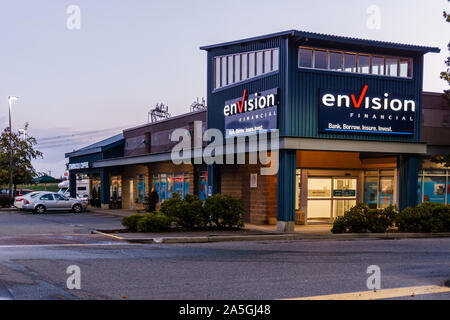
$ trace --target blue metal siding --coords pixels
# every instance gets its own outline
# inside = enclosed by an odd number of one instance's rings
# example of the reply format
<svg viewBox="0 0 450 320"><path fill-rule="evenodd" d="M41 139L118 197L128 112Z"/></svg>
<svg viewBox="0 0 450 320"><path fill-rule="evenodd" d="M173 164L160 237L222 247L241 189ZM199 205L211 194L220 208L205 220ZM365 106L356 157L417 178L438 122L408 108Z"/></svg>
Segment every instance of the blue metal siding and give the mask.
<svg viewBox="0 0 450 320"><path fill-rule="evenodd" d="M284 135L289 136L321 138L340 139L367 140L394 141L420 141L420 130L422 103L422 55L417 56L409 55L414 58L413 75L413 79L407 79L367 75L305 69L298 68L298 45L292 45L290 49L289 89L290 95L290 104L286 106L287 112L290 116L286 118L286 122L280 126L284 127ZM387 92L404 96L409 96L415 99L416 103L415 122L414 126L415 130L414 136L405 137L389 136L382 135L378 136L363 134L326 134L318 132L318 122L319 90L321 88L328 89L332 88L346 90L353 90L358 94L366 83L369 87L369 92Z"/></svg>
<svg viewBox="0 0 450 320"><path fill-rule="evenodd" d="M208 52L208 59L207 90L208 94L207 99L208 103L207 124L207 128L216 128L224 132L224 117L223 110L225 101L232 99L241 97L244 89L250 93L262 91L274 88L280 88L280 104L282 104L284 83L283 74L285 50L282 45L284 39L278 38L269 40L253 42L226 48L218 48ZM280 47L279 58L279 72L261 76L254 79L250 79L240 84L235 84L229 87L225 87L214 91L213 87L214 81L214 73L213 58L217 56L232 54L242 53L250 51L260 50Z"/></svg>

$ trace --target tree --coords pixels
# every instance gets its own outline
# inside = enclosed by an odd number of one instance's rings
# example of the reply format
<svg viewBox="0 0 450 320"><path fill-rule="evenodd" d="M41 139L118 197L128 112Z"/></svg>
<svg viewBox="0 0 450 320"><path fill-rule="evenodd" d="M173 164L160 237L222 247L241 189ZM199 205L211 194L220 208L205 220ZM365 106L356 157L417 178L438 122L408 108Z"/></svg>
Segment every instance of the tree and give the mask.
<svg viewBox="0 0 450 320"><path fill-rule="evenodd" d="M450 155L439 155L431 157L431 161L437 163L442 164L446 167L450 167ZM441 72L440 77L442 79L448 83L450 86L450 57L447 57L447 60L445 60L445 63L447 67L446 71ZM448 90L444 90L444 97L447 101L447 102L450 107L450 89L446 89ZM446 21L446 22L450 22L450 14L445 11L444 10L443 15L443 16ZM448 47L449 53L450 51L450 44L449 42Z"/></svg>
<svg viewBox="0 0 450 320"><path fill-rule="evenodd" d="M16 185L30 183L31 179L36 176L36 172L32 164L32 160L39 158L42 158L43 153L35 149L36 141L34 137L28 135L22 136L19 134L14 132L10 132L9 128L5 128L0 137L0 184L5 185L9 184L10 151L12 144L13 154L12 160L13 166L13 180L14 190ZM27 122L25 125L25 130L29 127Z"/></svg>
<svg viewBox="0 0 450 320"><path fill-rule="evenodd" d="M448 69L442 72L441 71L440 77L450 85L450 57L447 57L447 60L445 60L445 63ZM444 90L444 95L450 106L450 89L446 89L448 90ZM450 22L450 14L445 11L443 13L444 19L447 21L445 22ZM447 47L450 53L450 42Z"/></svg>

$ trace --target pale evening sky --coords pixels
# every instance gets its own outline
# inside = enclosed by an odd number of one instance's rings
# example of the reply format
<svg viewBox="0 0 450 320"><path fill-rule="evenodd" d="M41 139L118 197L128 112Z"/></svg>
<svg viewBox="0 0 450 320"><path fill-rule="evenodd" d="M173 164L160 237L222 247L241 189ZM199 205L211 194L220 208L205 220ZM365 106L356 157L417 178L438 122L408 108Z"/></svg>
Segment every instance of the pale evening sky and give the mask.
<svg viewBox="0 0 450 320"><path fill-rule="evenodd" d="M38 148L44 152L44 159L34 162L38 171L52 171L53 176L61 176L65 169L64 153L84 146L119 132L123 128L146 123L148 110L158 102L167 103L173 116L189 111L189 105L198 97L206 97L206 53L200 50L200 46L292 29L402 43L441 47L441 54L429 54L425 55L424 90L439 92L447 88L445 82L439 78L439 73L445 69L444 61L448 55L447 44L450 40L450 24L443 21L442 12L450 9L447 0L400 0L392 1L376 0L316 1L296 0L232 0L224 1L208 0L172 1L117 0L2 0L0 4L0 25L2 49L0 53L0 129L8 125L8 95L16 95L21 99L13 105L13 129L18 129L26 122L30 123L29 133L42 140ZM69 16L66 12L68 5L77 5L81 10L81 30L69 30L66 25ZM367 24L369 5L377 5L381 11L381 29L368 29ZM45 138L100 130L104 131L45 142Z"/></svg>

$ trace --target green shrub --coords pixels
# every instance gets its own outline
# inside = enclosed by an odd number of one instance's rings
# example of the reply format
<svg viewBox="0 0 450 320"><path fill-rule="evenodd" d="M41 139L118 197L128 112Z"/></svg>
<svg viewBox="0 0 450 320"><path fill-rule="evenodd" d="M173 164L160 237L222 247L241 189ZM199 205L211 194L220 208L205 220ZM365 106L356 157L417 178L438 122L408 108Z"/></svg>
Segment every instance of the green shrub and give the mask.
<svg viewBox="0 0 450 320"><path fill-rule="evenodd" d="M209 219L210 222L215 226L220 228L241 227L243 226L242 218L243 208L243 204L241 199L234 198L228 195L217 194L207 198L204 204L205 215L205 219Z"/></svg>
<svg viewBox="0 0 450 320"><path fill-rule="evenodd" d="M334 221L333 226L331 230L331 232L335 234L342 233L346 233L347 231L347 219L343 216L338 216Z"/></svg>
<svg viewBox="0 0 450 320"><path fill-rule="evenodd" d="M369 232L376 233L385 233L388 229L394 225L396 215L398 214L398 210L396 206L391 205L383 209L370 209L366 212L367 222L367 228Z"/></svg>
<svg viewBox="0 0 450 320"><path fill-rule="evenodd" d="M441 232L446 232L450 231L450 206L445 206L442 204L427 202L421 204L415 208L409 207L403 210L397 217L396 222L399 231L406 232L428 232L432 233Z"/></svg>
<svg viewBox="0 0 450 320"><path fill-rule="evenodd" d="M367 205L363 203L359 203L343 214L344 216L336 218L333 224L331 231L333 233L364 233L368 232L377 233L384 233L391 227L394 225L395 218L397 214L397 208L392 205L383 209L369 209Z"/></svg>
<svg viewBox="0 0 450 320"><path fill-rule="evenodd" d="M184 200L181 199L180 195L174 193L174 197L163 202L160 209L165 215L171 218L171 220L175 221L178 226L185 228L193 228L206 225L207 223L204 218L203 209L203 202L196 196L190 195L186 195L186 199Z"/></svg>
<svg viewBox="0 0 450 320"><path fill-rule="evenodd" d="M127 217L124 217L122 220L122 225L126 227L131 231L136 232L138 223L143 217L144 216L139 214L135 214Z"/></svg>
<svg viewBox="0 0 450 320"><path fill-rule="evenodd" d="M152 232L165 231L169 229L171 224L171 219L162 212L155 212L146 214L139 219L137 225L137 232Z"/></svg>

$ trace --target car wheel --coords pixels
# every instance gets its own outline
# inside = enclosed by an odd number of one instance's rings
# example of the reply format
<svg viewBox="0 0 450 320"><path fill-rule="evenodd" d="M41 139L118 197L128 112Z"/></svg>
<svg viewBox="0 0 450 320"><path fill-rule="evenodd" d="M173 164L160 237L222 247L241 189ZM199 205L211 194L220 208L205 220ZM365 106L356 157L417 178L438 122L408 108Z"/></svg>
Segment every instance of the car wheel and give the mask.
<svg viewBox="0 0 450 320"><path fill-rule="evenodd" d="M36 205L35 212L38 214L42 214L46 212L46 208L42 205L38 205L37 207Z"/></svg>
<svg viewBox="0 0 450 320"><path fill-rule="evenodd" d="M75 204L72 209L73 211L73 212L77 213L81 213L82 211L82 206L79 204Z"/></svg>

